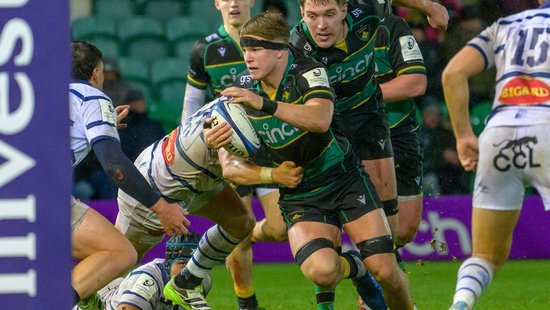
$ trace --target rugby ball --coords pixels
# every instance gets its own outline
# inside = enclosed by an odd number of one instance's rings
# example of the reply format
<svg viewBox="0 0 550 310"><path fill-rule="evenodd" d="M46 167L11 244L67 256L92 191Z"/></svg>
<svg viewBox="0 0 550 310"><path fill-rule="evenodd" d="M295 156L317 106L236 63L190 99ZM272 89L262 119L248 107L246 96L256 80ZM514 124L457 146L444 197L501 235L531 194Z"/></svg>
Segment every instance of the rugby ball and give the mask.
<svg viewBox="0 0 550 310"><path fill-rule="evenodd" d="M211 116L212 120L212 126L214 127L222 122L227 122L233 129L232 141L224 147L227 151L236 156L244 158L247 158L256 153L260 147L260 140L250 121L242 104L233 104L228 97L221 97L217 99L212 108Z"/></svg>

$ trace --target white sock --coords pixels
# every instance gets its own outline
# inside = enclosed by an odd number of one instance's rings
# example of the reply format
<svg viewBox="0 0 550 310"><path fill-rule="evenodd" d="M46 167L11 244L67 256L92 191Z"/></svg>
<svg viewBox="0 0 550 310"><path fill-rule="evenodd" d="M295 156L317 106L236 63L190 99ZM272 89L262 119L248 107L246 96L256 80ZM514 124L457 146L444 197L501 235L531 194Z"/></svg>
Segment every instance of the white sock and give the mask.
<svg viewBox="0 0 550 310"><path fill-rule="evenodd" d="M214 225L202 236L197 249L193 254L192 258L188 263L186 267L190 273L200 278L204 278L209 271L216 265L224 262L225 259L241 241L238 239L230 235L218 225Z"/></svg>
<svg viewBox="0 0 550 310"><path fill-rule="evenodd" d="M472 257L464 261L459 270L457 276L457 284L453 300L453 304L459 301L465 302L468 306L471 309L477 300L489 285L492 279L494 271L490 263L484 259L476 257Z"/></svg>

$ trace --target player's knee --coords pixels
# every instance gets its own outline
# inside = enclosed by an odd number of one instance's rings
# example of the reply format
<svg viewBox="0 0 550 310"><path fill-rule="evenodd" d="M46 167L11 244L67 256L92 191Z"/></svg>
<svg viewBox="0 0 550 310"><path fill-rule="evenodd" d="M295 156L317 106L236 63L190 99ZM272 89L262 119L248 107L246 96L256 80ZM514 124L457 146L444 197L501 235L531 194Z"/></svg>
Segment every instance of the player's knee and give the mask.
<svg viewBox="0 0 550 310"><path fill-rule="evenodd" d="M118 242L118 244L111 250L112 262L117 264L121 270L121 273L127 270L136 264L138 259L138 254L136 250L133 246L128 240L124 239L124 241Z"/></svg>
<svg viewBox="0 0 550 310"><path fill-rule="evenodd" d="M339 259L332 241L325 238L317 238L311 240L303 245L296 253L295 258L296 262L300 265L305 276L313 282L320 286L329 286L336 283L338 275ZM324 253L320 252L322 249ZM330 251L325 251L327 249Z"/></svg>
<svg viewBox="0 0 550 310"><path fill-rule="evenodd" d="M396 245L401 247L412 241L416 238L417 231L417 227L411 226L403 227L400 225L397 239L395 242Z"/></svg>
<svg viewBox="0 0 550 310"><path fill-rule="evenodd" d="M337 284L339 279L338 266L337 264L330 264L326 263L321 264L317 264L316 268L312 269L309 273L304 272L304 275L314 283L319 286L324 287L328 287L333 286Z"/></svg>

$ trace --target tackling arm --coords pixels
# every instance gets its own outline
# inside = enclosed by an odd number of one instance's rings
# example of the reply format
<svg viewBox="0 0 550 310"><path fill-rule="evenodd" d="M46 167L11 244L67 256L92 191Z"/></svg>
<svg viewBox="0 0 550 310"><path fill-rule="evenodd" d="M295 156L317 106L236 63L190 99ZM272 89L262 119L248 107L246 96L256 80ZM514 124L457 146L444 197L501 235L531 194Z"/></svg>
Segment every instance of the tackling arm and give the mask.
<svg viewBox="0 0 550 310"><path fill-rule="evenodd" d="M219 159L222 167L224 177L236 184L243 185L270 184L280 184L289 188L294 188L301 182L303 175L303 168L296 166L295 162L286 161L276 168L269 168L256 165L246 159L237 157L232 155L224 149L220 149L218 152Z"/></svg>

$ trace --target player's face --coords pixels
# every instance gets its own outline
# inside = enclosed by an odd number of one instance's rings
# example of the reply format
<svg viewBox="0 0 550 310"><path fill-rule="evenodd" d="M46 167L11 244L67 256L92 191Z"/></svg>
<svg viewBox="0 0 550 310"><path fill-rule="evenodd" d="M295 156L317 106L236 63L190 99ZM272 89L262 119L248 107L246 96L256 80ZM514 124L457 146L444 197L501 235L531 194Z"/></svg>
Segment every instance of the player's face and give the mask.
<svg viewBox="0 0 550 310"><path fill-rule="evenodd" d="M279 58L278 53L279 55L280 51L268 49L261 47L243 47L244 58L245 62L250 74L251 78L255 80L264 80L270 77L271 74L273 73Z"/></svg>
<svg viewBox="0 0 550 310"><path fill-rule="evenodd" d="M215 6L221 13L224 25L229 25L235 27L241 27L244 23L250 19L250 12L251 8L254 4L254 0L215 0Z"/></svg>
<svg viewBox="0 0 550 310"><path fill-rule="evenodd" d="M171 271L171 276L175 276L179 274L181 271L186 265L188 261L186 260L177 260L172 264Z"/></svg>
<svg viewBox="0 0 550 310"><path fill-rule="evenodd" d="M347 4L340 6L336 0L331 0L326 4L316 3L311 0L306 0L302 9L301 7L301 14L308 27L311 34L317 45L322 48L327 48L331 47L344 38L345 33L344 20L347 13Z"/></svg>

